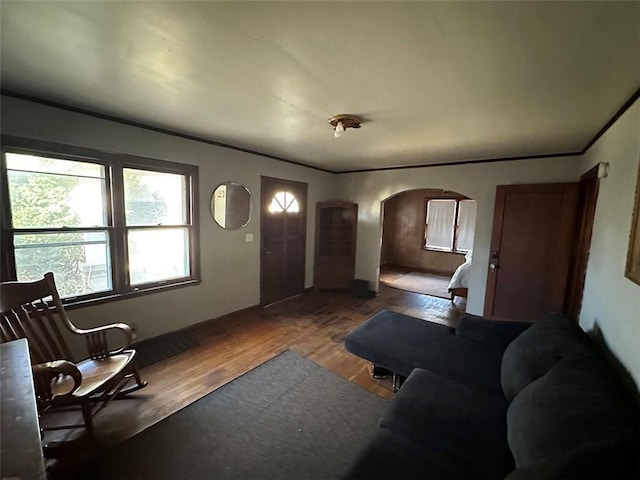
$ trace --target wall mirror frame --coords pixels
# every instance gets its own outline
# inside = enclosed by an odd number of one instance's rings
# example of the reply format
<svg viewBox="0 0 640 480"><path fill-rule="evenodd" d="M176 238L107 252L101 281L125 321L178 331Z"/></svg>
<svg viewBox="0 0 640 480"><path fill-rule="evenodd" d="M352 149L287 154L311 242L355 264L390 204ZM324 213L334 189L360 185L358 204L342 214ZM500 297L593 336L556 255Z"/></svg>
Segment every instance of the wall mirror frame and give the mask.
<svg viewBox="0 0 640 480"><path fill-rule="evenodd" d="M211 198L210 207L211 214L217 224L222 228L226 230L234 230L239 229L247 225L251 219L251 192L243 185L234 181L229 181L220 184L214 190Z"/></svg>

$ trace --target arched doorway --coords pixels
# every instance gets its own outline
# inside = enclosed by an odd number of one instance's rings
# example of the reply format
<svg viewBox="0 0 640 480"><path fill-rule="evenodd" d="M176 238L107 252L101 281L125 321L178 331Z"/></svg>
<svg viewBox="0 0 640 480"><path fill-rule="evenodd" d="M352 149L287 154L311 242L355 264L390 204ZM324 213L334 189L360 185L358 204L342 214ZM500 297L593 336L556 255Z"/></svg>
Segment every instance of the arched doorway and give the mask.
<svg viewBox="0 0 640 480"><path fill-rule="evenodd" d="M385 200L382 207L383 222L380 264L380 283L390 287L448 299L464 304L468 287L466 271L470 268L475 232L476 202L461 193L440 189L429 189L425 188L401 192ZM455 273L457 281L450 284ZM448 287L454 288L453 293Z"/></svg>

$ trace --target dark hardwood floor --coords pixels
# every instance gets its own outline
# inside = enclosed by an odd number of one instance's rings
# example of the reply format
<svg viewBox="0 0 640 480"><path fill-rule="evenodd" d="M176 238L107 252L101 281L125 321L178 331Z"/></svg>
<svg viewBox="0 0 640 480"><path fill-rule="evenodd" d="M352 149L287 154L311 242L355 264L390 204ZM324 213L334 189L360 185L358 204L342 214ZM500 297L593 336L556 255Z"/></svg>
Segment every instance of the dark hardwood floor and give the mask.
<svg viewBox="0 0 640 480"><path fill-rule="evenodd" d="M284 351L290 349L376 394L386 398L394 396L388 382L373 380L370 375L370 364L344 350L344 337L352 330L381 309L390 309L443 324L454 325L467 306L464 301L454 304L447 300L403 291L382 286L378 297L361 299L345 292L313 291L265 308L257 307L238 312L191 327L192 334L196 336L200 346L142 369L141 374L150 385L130 398L113 402L96 416L94 437L89 438L82 429L61 433L52 433L51 439L73 441L66 445L59 460L49 460L50 478L63 478L73 465L85 460L105 449L132 436Z"/></svg>
<svg viewBox="0 0 640 480"><path fill-rule="evenodd" d="M402 276L412 271L412 269L408 267L397 266L395 265L386 264L380 266L380 282L389 282L393 281Z"/></svg>

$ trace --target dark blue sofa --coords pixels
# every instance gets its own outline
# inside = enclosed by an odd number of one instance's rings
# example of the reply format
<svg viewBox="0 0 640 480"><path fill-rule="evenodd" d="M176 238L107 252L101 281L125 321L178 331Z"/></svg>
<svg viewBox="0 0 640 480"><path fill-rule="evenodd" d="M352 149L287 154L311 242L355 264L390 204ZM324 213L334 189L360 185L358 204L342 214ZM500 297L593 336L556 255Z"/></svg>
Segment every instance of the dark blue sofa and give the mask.
<svg viewBox="0 0 640 480"><path fill-rule="evenodd" d="M348 471L346 478L358 479L405 478L639 478L639 421L637 396L625 390L588 335L573 321L564 317L552 316L534 323L493 321L465 316L452 328L390 311L382 311L349 334L345 341L347 350L393 372L408 377L379 423L376 433Z"/></svg>

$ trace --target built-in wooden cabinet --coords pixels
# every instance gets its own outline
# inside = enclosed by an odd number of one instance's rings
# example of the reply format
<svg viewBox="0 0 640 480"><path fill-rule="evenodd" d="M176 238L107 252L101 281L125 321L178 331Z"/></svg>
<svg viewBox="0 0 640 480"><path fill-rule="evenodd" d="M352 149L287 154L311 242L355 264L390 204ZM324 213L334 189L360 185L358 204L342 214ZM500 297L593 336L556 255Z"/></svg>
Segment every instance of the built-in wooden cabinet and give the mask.
<svg viewBox="0 0 640 480"><path fill-rule="evenodd" d="M338 289L346 289L351 288L354 279L357 220L357 204L342 201L317 202L316 215L316 230L315 253L314 284L315 288Z"/></svg>

